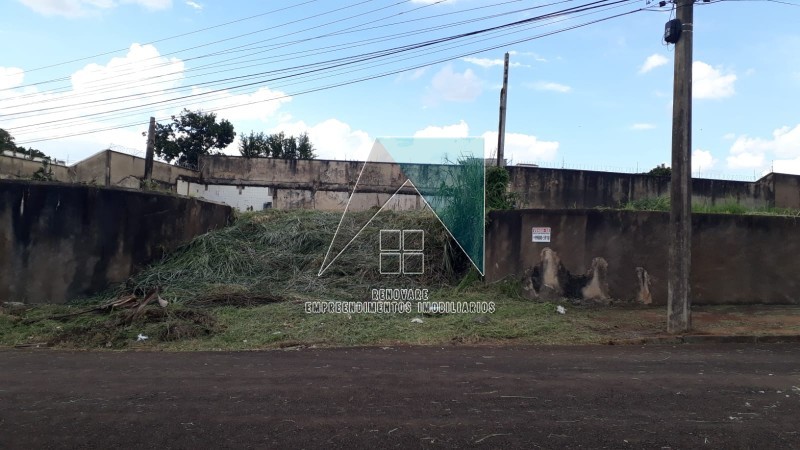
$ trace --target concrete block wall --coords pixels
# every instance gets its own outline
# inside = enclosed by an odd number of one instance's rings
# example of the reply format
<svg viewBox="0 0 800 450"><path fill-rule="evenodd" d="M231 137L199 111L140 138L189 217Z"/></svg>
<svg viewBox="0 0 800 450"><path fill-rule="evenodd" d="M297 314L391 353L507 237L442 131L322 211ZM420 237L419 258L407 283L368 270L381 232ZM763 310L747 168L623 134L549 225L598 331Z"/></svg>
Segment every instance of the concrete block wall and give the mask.
<svg viewBox="0 0 800 450"><path fill-rule="evenodd" d="M533 268L541 265L549 250L557 255L550 260L558 261L573 274L588 274L596 265L596 259L602 257L610 298L634 300L648 296L653 304L666 304L667 294L669 235L669 213L589 209L492 211L487 231L486 252L486 279L491 282L507 277L522 277ZM800 221L793 217L717 214L693 214L691 298L694 304L800 304L800 276ZM532 228L551 228L550 242L533 242Z"/></svg>
<svg viewBox="0 0 800 450"><path fill-rule="evenodd" d="M75 298L96 293L114 283L122 282L144 265L194 238L213 229L226 226L233 217L230 206L174 195L115 188L104 188L77 184L0 180L0 301L15 301L29 303L62 303Z"/></svg>

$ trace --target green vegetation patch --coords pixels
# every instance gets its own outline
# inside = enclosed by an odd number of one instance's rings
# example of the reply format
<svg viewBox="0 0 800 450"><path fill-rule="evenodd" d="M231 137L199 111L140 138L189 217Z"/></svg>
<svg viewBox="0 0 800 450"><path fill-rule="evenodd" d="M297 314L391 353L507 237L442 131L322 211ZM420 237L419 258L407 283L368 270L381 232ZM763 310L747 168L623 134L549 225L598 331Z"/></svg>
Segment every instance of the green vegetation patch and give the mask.
<svg viewBox="0 0 800 450"><path fill-rule="evenodd" d="M800 216L800 210L786 208L764 207L748 207L740 204L734 199L730 199L713 205L705 203L693 203L691 212L698 213L725 214L750 215L788 216L795 217ZM641 199L630 201L620 206L624 210L647 211L661 211L666 212L670 211L670 200L668 196L661 196L659 197Z"/></svg>

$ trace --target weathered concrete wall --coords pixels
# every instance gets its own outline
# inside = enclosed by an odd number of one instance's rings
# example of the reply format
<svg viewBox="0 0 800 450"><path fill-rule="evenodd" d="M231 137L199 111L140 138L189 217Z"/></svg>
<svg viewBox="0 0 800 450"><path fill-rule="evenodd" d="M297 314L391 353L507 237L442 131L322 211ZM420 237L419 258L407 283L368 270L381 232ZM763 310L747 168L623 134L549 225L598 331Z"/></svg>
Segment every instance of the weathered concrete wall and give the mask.
<svg viewBox="0 0 800 450"><path fill-rule="evenodd" d="M202 183L247 186L267 186L274 190L274 208L289 209L344 210L348 203L350 211L360 211L382 206L405 183L406 177L398 164L373 163L321 160L286 160L266 158L247 158L228 156L201 157L200 163ZM411 188L404 188L388 208L409 210L421 208L421 200ZM447 166L419 165L413 167L415 179L430 179L442 176L438 171ZM354 188L355 193L350 201Z"/></svg>
<svg viewBox="0 0 800 450"><path fill-rule="evenodd" d="M22 158L0 155L0 179L30 179L32 175L42 167L42 163ZM55 164L49 164L49 168L52 170L53 176L56 181L67 182L72 181L71 175L67 166Z"/></svg>
<svg viewBox="0 0 800 450"><path fill-rule="evenodd" d="M201 158L201 178L212 183L268 186L299 191L285 194L287 205L312 205L311 197L318 191L351 192L360 174L359 189L363 192L392 193L405 179L398 164L369 163L362 172L363 162L354 162L319 160L305 160L295 161L266 158L247 158L231 156L210 156ZM574 208L615 207L633 200L653 198L669 195L670 177L656 177L648 175L510 166L510 190L518 194L518 208ZM755 182L747 182L705 179L693 179L693 201L698 204L712 205L734 201L746 207L761 207L800 208L800 177L793 175L771 174ZM421 165L415 168L414 180L443 178L442 167Z"/></svg>
<svg viewBox="0 0 800 450"><path fill-rule="evenodd" d="M551 248L566 269L575 274L585 274L591 270L594 258L602 258L607 264L606 280L609 297L632 301L642 295L641 278L650 280L649 293L654 304L666 304L669 236L669 213L596 210L525 210L492 212L487 234L487 280L495 281L507 276L523 276L526 270L541 264L543 250ZM792 217L714 214L694 214L693 219L692 276L691 285L693 302L697 304L800 304L800 240L800 222ZM532 242L532 227L548 227L552 228L551 243Z"/></svg>
<svg viewBox="0 0 800 450"><path fill-rule="evenodd" d="M143 177L145 160L140 157L110 150L105 150L93 155L70 166L52 164L48 166L53 170L54 181L65 182L74 182L102 186L140 189L140 181ZM42 163L10 156L0 155L0 179L30 179L34 172L42 167ZM154 161L152 179L163 187L175 191L178 178L182 176L187 177L197 177L199 172L158 161Z"/></svg>
<svg viewBox="0 0 800 450"><path fill-rule="evenodd" d="M184 197L114 188L99 188L84 185L0 180L0 301L17 301L29 303L62 303L76 297L97 292L112 283L122 282L143 265L197 236L215 228L225 226L233 216L229 206Z"/></svg>
<svg viewBox="0 0 800 450"><path fill-rule="evenodd" d="M73 165L69 168L74 174L75 181L83 183L94 184L100 186L112 186L138 189L144 174L145 159L136 156L109 150L98 153ZM198 172L158 161L153 162L153 180L174 190L179 176L196 177Z"/></svg>
<svg viewBox="0 0 800 450"><path fill-rule="evenodd" d="M310 160L289 160L266 158L248 158L229 156L208 156L200 159L201 176L204 180L221 184L266 185L282 189L326 190L331 191L351 191L361 175L358 187L375 192L394 192L405 180L398 165L393 164L371 163L364 167L364 162L352 161Z"/></svg>
<svg viewBox="0 0 800 450"><path fill-rule="evenodd" d="M615 207L633 200L652 198L669 195L670 177L658 177L640 174L634 174L508 166L511 181L510 186L512 191L518 193L518 207L522 209L531 208L574 208ZM763 179L756 182L748 182L702 179L693 179L693 202L712 205L734 200L747 207L766 207L775 205L771 179ZM780 207L793 207L800 208L800 197L798 200ZM798 176L784 176L797 180Z"/></svg>
<svg viewBox="0 0 800 450"><path fill-rule="evenodd" d="M800 177L794 175L780 174L774 173L768 175L774 187L774 206L781 208L800 208Z"/></svg>

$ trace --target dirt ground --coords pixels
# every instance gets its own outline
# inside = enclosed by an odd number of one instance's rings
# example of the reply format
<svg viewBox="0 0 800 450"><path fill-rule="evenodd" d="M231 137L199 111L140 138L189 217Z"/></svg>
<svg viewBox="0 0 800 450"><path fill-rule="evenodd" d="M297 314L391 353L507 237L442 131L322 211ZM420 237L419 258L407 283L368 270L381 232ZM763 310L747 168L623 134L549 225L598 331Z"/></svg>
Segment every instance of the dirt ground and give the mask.
<svg viewBox="0 0 800 450"><path fill-rule="evenodd" d="M754 305L731 305L729 306L693 306L692 311L692 331L688 334L697 335L740 336L747 335L763 336L768 335L777 336L800 335L800 308L792 306ZM589 313L589 317L599 323L607 323L612 325L603 331L614 339L625 340L645 337L666 336L666 321L667 315L665 307L649 308L620 308L615 307L598 309Z"/></svg>
<svg viewBox="0 0 800 450"><path fill-rule="evenodd" d="M0 448L428 448L800 448L800 344L726 345L566 346L520 347L395 347L246 352L66 352L43 349L0 351Z"/></svg>

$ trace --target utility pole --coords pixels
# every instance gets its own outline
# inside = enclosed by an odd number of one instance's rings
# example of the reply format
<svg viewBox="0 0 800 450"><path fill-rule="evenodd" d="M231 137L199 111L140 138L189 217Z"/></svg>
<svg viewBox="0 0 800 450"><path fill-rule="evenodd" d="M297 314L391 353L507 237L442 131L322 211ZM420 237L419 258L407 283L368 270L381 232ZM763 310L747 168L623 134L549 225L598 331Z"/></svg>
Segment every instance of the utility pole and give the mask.
<svg viewBox="0 0 800 450"><path fill-rule="evenodd" d="M668 332L673 333L685 332L691 330L691 299L690 295L691 235L691 172L692 94L693 0L675 0L677 7L677 18L681 27L678 40L675 45L672 151L671 186L671 203L670 222L671 242L669 256L668 308Z"/></svg>
<svg viewBox="0 0 800 450"><path fill-rule="evenodd" d="M503 85L500 96L500 112L498 136L497 157L497 166L501 167L505 166L504 153L505 129L507 97L507 90L509 67L509 53L505 53L504 62L504 70Z"/></svg>
<svg viewBox="0 0 800 450"><path fill-rule="evenodd" d="M154 153L155 129L155 118L150 116L150 119L147 137L146 153L145 166L144 178L145 182L149 182L152 178L152 173Z"/></svg>

